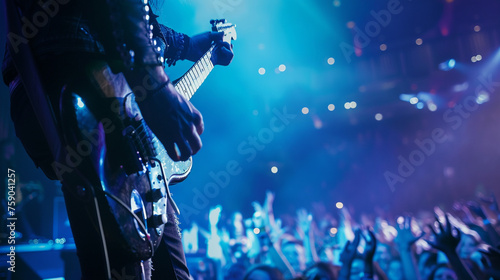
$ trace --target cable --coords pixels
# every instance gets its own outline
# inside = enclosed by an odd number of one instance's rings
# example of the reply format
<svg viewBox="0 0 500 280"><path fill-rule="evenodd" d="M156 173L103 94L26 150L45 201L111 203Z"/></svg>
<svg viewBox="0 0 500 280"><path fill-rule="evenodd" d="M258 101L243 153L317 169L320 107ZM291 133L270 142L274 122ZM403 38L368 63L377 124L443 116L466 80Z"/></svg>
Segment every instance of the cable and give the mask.
<svg viewBox="0 0 500 280"><path fill-rule="evenodd" d="M154 254L154 247L152 242L150 238L146 227L144 224L136 214L122 201L119 198L112 194L108 192L104 191L105 194L115 201L127 211L138 223L141 228L145 233L147 238L145 239L147 240L151 250L151 255L147 258L151 258Z"/></svg>
<svg viewBox="0 0 500 280"><path fill-rule="evenodd" d="M98 203L97 198L95 195L93 187L90 187L94 199L94 203L96 211L96 214L98 222L101 239L103 243L103 249L105 257L106 266L107 274L108 279L111 280L111 271L109 257L108 253L107 246L106 238L104 233L100 211Z"/></svg>

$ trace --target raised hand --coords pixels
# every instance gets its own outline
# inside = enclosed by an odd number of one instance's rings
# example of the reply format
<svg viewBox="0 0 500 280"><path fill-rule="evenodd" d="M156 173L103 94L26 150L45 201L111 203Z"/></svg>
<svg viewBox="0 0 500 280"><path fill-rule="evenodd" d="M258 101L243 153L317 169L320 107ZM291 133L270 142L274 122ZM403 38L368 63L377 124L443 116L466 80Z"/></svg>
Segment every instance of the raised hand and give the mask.
<svg viewBox="0 0 500 280"><path fill-rule="evenodd" d="M343 266L346 265L351 265L355 258L358 253L357 249L359 245L361 238L361 231L362 230L358 229L355 232L355 236L352 242L348 240L340 256L340 261L342 262Z"/></svg>
<svg viewBox="0 0 500 280"><path fill-rule="evenodd" d="M467 203L467 207L470 211L472 213L484 220L488 218L487 217L481 205L478 203L474 201L470 201Z"/></svg>
<svg viewBox="0 0 500 280"><path fill-rule="evenodd" d="M268 207L272 206L275 198L275 194L272 192L268 190L267 192L266 190L266 195L265 202L264 204Z"/></svg>
<svg viewBox="0 0 500 280"><path fill-rule="evenodd" d="M461 219L464 223L469 224L473 224L475 223L475 219L473 215L469 209L465 206L465 203L459 202L455 202L453 205L453 209L461 213Z"/></svg>
<svg viewBox="0 0 500 280"><path fill-rule="evenodd" d="M254 226L255 227L260 228L265 226L265 218L266 214L262 206L259 202L255 201L251 203L254 209L254 213L252 219Z"/></svg>
<svg viewBox="0 0 500 280"><path fill-rule="evenodd" d="M347 242L340 256L340 262L343 262L340 270L338 280L350 280L350 272L352 264L355 258L358 254L357 249L359 245L361 237L361 230L357 229L355 233L353 241L347 241Z"/></svg>
<svg viewBox="0 0 500 280"><path fill-rule="evenodd" d="M440 222L438 217L436 217L436 221L438 225L439 231L436 231L432 225L428 225L428 227L432 232L435 238L434 242L426 240L428 244L437 249L443 252L448 255L449 254L456 253L456 249L459 243L461 238L461 234L459 230L454 227L452 227L449 221L448 215L445 215L446 221L446 225L444 225ZM454 236L453 231L457 232Z"/></svg>
<svg viewBox="0 0 500 280"><path fill-rule="evenodd" d="M483 271L489 276L494 278L495 279L500 279L500 250L496 249L492 247L488 246L488 247L479 250L483 257L482 262L484 266L484 270Z"/></svg>
<svg viewBox="0 0 500 280"><path fill-rule="evenodd" d="M376 250L377 244L377 240L373 231L372 230L368 230L368 235L371 237L367 238L364 234L360 234L365 241L365 245L363 253L361 256L363 258L364 262L364 268L365 278L371 279L373 278L374 270L373 260Z"/></svg>
<svg viewBox="0 0 500 280"><path fill-rule="evenodd" d="M370 237L368 239L364 234L360 234L365 241L365 245L364 250L362 255L361 255L365 262L372 262L376 250L377 244L377 240L373 231L371 230L367 230Z"/></svg>
<svg viewBox="0 0 500 280"><path fill-rule="evenodd" d="M299 228L305 233L308 233L310 229L312 221L312 215L308 213L305 209L302 208L297 210L297 220Z"/></svg>
<svg viewBox="0 0 500 280"><path fill-rule="evenodd" d="M395 244L397 245L400 250L409 250L410 246L412 245L426 234L423 231L420 236L416 236L413 234L411 224L412 226L412 217L407 215L404 219L403 223L398 224L396 227L397 231L397 235L394 240Z"/></svg>
<svg viewBox="0 0 500 280"><path fill-rule="evenodd" d="M437 249L443 252L446 256L453 269L456 273L459 279L468 280L475 280L474 276L466 265L462 261L457 254L456 249L460 241L461 235L460 231L455 228L451 226L448 216L448 214L445 215L446 221L446 225L444 225L440 222L438 217L436 215L436 220L439 228L439 232L436 231L432 225L428 226L432 232L435 238L434 242L426 240L428 244ZM454 230L457 234L452 234Z"/></svg>
<svg viewBox="0 0 500 280"><path fill-rule="evenodd" d="M211 209L210 208L209 217L209 221L211 226L215 226L218 223L220 216L222 208L220 205L217 205L217 206Z"/></svg>
<svg viewBox="0 0 500 280"><path fill-rule="evenodd" d="M282 225L282 221L279 219L277 219L275 223L271 226L269 233L269 237L272 243L274 243L278 241L286 232L288 229L287 227L283 228Z"/></svg>
<svg viewBox="0 0 500 280"><path fill-rule="evenodd" d="M397 235L394 240L395 243L399 251L402 263L403 270L406 280L415 280L419 279L419 273L416 262L414 254L413 255L412 245L422 237L426 232L422 232L420 236L415 236L412 230L412 220L411 216L405 216L402 223L397 223L396 227L397 231Z"/></svg>
<svg viewBox="0 0 500 280"><path fill-rule="evenodd" d="M263 207L258 201L253 201L251 204L254 209L254 213L260 213L264 212Z"/></svg>

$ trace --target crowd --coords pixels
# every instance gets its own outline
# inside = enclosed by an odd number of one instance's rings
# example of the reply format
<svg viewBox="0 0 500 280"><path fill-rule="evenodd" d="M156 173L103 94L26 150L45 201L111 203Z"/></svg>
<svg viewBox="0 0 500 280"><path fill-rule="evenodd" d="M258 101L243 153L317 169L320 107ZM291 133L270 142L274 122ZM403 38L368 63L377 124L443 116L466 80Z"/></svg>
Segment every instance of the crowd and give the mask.
<svg viewBox="0 0 500 280"><path fill-rule="evenodd" d="M264 203L253 202L254 213L251 218L244 219L241 213L222 213L222 206L213 207L208 214L208 229L194 223L182 231L183 244L187 256L198 256L197 260L190 268L194 280L211 279L237 280L242 279L263 280L286 279L349 280L368 279L391 280L445 280L500 279L500 212L495 196L478 196L474 201L458 202L447 213L437 207L431 212L422 212L414 216L390 216L387 212L374 215L364 215L354 218L344 206L338 204L336 213L328 213L325 206L317 205L309 212L302 208L292 215L281 215L275 218L273 209L274 193L267 192Z"/></svg>

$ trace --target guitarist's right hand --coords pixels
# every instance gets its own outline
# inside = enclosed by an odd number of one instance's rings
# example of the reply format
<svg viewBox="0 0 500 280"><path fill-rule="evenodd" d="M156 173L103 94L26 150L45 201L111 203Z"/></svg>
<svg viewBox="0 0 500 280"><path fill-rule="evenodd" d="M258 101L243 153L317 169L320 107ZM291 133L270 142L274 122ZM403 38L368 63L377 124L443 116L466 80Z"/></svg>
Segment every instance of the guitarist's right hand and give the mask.
<svg viewBox="0 0 500 280"><path fill-rule="evenodd" d="M201 113L188 101L183 98L177 91L169 80L161 67L156 67L151 72L144 69L134 70L126 74L130 86L136 94L136 100L139 105L142 114L146 122L153 132L163 144L169 156L175 161L184 161L199 151L202 145L200 137L204 129L203 121ZM136 89L141 89L145 94L137 93Z"/></svg>

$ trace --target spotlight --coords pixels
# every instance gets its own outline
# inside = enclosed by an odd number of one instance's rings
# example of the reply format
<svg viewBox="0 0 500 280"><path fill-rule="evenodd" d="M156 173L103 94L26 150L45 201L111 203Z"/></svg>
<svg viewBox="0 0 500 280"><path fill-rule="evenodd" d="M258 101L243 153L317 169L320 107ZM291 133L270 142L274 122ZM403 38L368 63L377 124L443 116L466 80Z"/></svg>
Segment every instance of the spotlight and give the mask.
<svg viewBox="0 0 500 280"><path fill-rule="evenodd" d="M449 71L453 69L456 65L456 63L455 59L450 59L446 61L439 64L439 69L443 71Z"/></svg>

